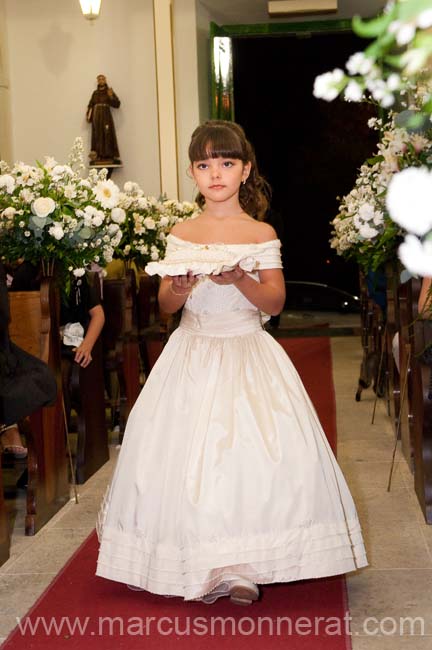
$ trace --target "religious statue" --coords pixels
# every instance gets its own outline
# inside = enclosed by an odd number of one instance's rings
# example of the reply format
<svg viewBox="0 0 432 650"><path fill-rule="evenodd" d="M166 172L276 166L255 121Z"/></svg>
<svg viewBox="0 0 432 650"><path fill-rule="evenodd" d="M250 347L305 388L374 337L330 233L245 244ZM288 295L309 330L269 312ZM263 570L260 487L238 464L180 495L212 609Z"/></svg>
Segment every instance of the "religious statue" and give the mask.
<svg viewBox="0 0 432 650"><path fill-rule="evenodd" d="M114 92L108 85L105 75L99 74L97 77L97 88L93 93L89 102L86 115L87 121L92 124L91 150L89 155L90 161L90 165L121 165L114 124L111 113L111 107L116 108L120 107L120 100Z"/></svg>

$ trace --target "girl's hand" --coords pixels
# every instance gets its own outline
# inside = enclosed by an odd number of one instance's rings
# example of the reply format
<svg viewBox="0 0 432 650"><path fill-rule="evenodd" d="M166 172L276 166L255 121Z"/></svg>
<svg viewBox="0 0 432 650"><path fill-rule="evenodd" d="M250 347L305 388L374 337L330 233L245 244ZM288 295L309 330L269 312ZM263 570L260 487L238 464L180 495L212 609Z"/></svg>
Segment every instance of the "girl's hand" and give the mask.
<svg viewBox="0 0 432 650"><path fill-rule="evenodd" d="M221 285L226 285L233 284L239 280L244 277L245 273L243 269L238 265L231 271L222 272L218 275L209 275L210 279L215 283Z"/></svg>
<svg viewBox="0 0 432 650"><path fill-rule="evenodd" d="M187 273L189 274L185 275L172 276L172 281L171 286L172 292L178 295L187 295L192 289L199 279L190 272Z"/></svg>
<svg viewBox="0 0 432 650"><path fill-rule="evenodd" d="M92 348L83 341L83 342L79 347L74 349L75 353L74 361L78 363L81 367L85 368L90 364L92 360L91 351Z"/></svg>

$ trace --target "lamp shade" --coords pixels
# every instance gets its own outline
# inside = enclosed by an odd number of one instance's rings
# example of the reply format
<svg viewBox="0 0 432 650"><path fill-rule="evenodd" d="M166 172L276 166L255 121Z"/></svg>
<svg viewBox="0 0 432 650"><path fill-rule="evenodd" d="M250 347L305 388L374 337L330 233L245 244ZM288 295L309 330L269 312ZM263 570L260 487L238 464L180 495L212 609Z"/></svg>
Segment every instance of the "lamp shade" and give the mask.
<svg viewBox="0 0 432 650"><path fill-rule="evenodd" d="M99 15L100 10L101 0L80 0L81 9L83 14L87 19L92 20L96 19Z"/></svg>

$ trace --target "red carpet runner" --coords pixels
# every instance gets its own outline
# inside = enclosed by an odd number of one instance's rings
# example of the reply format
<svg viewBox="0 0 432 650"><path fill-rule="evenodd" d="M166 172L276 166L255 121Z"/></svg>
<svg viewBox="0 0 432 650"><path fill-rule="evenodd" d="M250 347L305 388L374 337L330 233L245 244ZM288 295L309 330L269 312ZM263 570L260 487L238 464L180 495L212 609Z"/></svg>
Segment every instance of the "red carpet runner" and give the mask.
<svg viewBox="0 0 432 650"><path fill-rule="evenodd" d="M129 590L121 584L94 577L98 541L94 533L84 543L31 610L26 618L21 621L21 626L27 625L26 633L16 629L2 647L8 650L114 650L121 649L172 650L216 650L227 648L234 650L263 650L285 648L292 650L347 650L351 649L344 577L338 577L294 583L263 586L263 599L249 607L234 606L226 599L221 599L211 606ZM334 393L331 371L330 338L305 338L280 340L298 369L316 407L329 439L335 446L336 438Z"/></svg>

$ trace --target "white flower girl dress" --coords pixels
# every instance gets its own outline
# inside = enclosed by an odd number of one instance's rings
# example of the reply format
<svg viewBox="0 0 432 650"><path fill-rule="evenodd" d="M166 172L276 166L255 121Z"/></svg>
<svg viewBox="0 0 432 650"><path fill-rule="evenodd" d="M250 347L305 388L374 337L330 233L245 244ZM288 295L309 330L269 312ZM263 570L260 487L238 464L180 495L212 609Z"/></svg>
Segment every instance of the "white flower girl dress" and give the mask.
<svg viewBox="0 0 432 650"><path fill-rule="evenodd" d="M179 327L174 331L152 371L130 415L115 473L100 513L98 529L100 544L97 575L158 594L182 596L185 600L204 599L217 591L230 576L240 576L258 584L293 581L344 573L367 565L360 527L353 500L309 398L296 371L283 349L262 327L262 315L234 285L217 285L203 274L186 301ZM279 239L259 244L198 245L169 234L165 270L172 255L177 262L185 257L197 262L193 273L199 273L204 259L222 262L225 267L245 260L257 282L259 269L281 268Z"/></svg>

